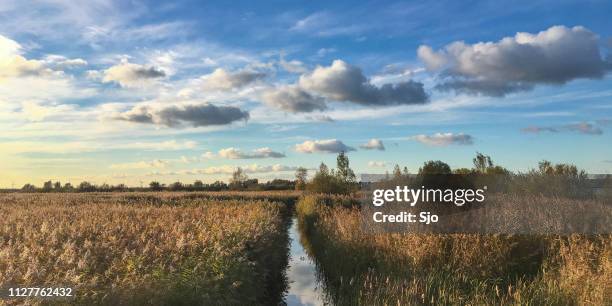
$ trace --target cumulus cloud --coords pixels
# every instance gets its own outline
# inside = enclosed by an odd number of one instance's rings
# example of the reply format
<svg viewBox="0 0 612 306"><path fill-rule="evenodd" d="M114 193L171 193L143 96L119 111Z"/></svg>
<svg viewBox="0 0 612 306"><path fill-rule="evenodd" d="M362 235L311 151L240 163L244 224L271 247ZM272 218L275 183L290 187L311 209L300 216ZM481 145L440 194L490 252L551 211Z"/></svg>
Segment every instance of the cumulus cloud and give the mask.
<svg viewBox="0 0 612 306"><path fill-rule="evenodd" d="M325 110L327 107L323 98L312 95L298 86L292 85L288 85L263 92L262 100L268 105L291 113L310 112L317 110Z"/></svg>
<svg viewBox="0 0 612 306"><path fill-rule="evenodd" d="M411 137L411 139L422 143L427 145L434 146L462 145L473 145L473 137L470 135L462 133L455 134L453 133L437 133L432 135L426 135L422 134Z"/></svg>
<svg viewBox="0 0 612 306"><path fill-rule="evenodd" d="M370 139L368 142L359 146L360 148L368 150L379 150L384 151L385 149L383 142L379 139Z"/></svg>
<svg viewBox="0 0 612 306"><path fill-rule="evenodd" d="M21 45L15 41L10 39L7 37L0 35L0 57L4 59L21 53L21 49L22 49Z"/></svg>
<svg viewBox="0 0 612 306"><path fill-rule="evenodd" d="M164 168L170 165L170 163L166 161L158 159L156 160L148 161L144 161L129 163L112 164L110 167L112 169L136 169L159 168Z"/></svg>
<svg viewBox="0 0 612 306"><path fill-rule="evenodd" d="M217 106L206 103L204 104L194 104L180 105L160 106L138 105L128 111L113 116L113 119L141 123L155 124L170 127L175 127L185 125L190 125L194 127L225 125L240 120L247 120L249 117L249 113L237 107L229 106Z"/></svg>
<svg viewBox="0 0 612 306"><path fill-rule="evenodd" d="M143 87L151 85L161 78L165 77L166 73L162 70L156 67L142 65L130 63L124 60L122 63L112 66L104 71L104 77L102 78L102 82L107 83L113 82L118 84L122 87L128 88Z"/></svg>
<svg viewBox="0 0 612 306"><path fill-rule="evenodd" d="M383 161L369 161L368 163L368 167L377 168L382 168L386 167L386 163Z"/></svg>
<svg viewBox="0 0 612 306"><path fill-rule="evenodd" d="M224 91L241 88L256 81L265 78L266 74L262 72L245 69L233 72L228 71L222 68L217 68L211 73L201 77L204 89L216 90L220 90Z"/></svg>
<svg viewBox="0 0 612 306"><path fill-rule="evenodd" d="M379 106L386 105L413 104L425 103L428 99L428 97L424 90L422 83L410 81L393 84L384 84L379 87L372 84L363 74L360 68L351 65L341 60L335 60L330 67L325 67L319 66L311 73L300 76L298 84L301 88L324 97L331 100L351 102L363 105L375 105Z"/></svg>
<svg viewBox="0 0 612 306"><path fill-rule="evenodd" d="M295 151L302 153L336 153L354 151L356 150L354 148L346 145L341 141L336 139L328 139L326 140L322 140L306 141L301 144L297 144L295 147Z"/></svg>
<svg viewBox="0 0 612 306"><path fill-rule="evenodd" d="M559 133L560 132L575 132L583 134L592 135L600 135L604 133L601 128L597 126L587 122L580 122L582 123L571 124L559 126L530 126L522 129L523 132L529 133L533 133L537 134L543 132Z"/></svg>
<svg viewBox="0 0 612 306"><path fill-rule="evenodd" d="M281 158L285 157L285 154L278 152L274 151L268 147L265 147L253 150L252 152L243 152L239 149L231 147L224 149L220 150L218 154L220 158L233 159L249 159L272 158Z"/></svg>
<svg viewBox="0 0 612 306"><path fill-rule="evenodd" d="M578 26L571 28L563 26L554 26L536 34L520 32L513 37L506 37L497 42L481 42L474 44L467 44L461 41L454 42L437 51L425 45L419 47L418 55L430 71L438 71L443 80L436 88L443 90L453 90L460 92L493 96L503 96L512 92L528 90L539 84L564 84L572 80L581 78L600 79L612 68L610 61L603 59L600 50L598 36L584 27Z"/></svg>
<svg viewBox="0 0 612 306"><path fill-rule="evenodd" d="M0 78L20 77L29 76L37 76L51 73L52 71L46 67L42 61L28 59L22 56L22 47L19 43L4 36L0 35Z"/></svg>

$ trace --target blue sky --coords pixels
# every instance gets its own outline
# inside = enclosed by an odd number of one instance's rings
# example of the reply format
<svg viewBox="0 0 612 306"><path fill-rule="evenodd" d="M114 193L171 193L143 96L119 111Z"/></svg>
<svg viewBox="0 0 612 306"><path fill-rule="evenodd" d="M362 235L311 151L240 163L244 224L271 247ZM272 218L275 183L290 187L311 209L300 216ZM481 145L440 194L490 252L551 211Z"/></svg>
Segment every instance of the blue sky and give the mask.
<svg viewBox="0 0 612 306"><path fill-rule="evenodd" d="M604 1L516 1L512 5L478 1L398 2L327 2L179 1L162 5L156 2L96 0L80 6L69 0L0 2L0 145L0 187L52 179L75 183L82 181L136 184L153 180L165 182L227 179L234 167L243 166L252 178L291 178L297 166L315 168L321 161L333 165L338 151L347 150L357 173L385 173L397 163L415 172L427 160L440 159L455 167L469 167L476 151L491 155L494 161L515 171L527 171L543 159L573 163L592 173L612 173L612 90L610 86L612 28L609 19L612 4Z"/></svg>

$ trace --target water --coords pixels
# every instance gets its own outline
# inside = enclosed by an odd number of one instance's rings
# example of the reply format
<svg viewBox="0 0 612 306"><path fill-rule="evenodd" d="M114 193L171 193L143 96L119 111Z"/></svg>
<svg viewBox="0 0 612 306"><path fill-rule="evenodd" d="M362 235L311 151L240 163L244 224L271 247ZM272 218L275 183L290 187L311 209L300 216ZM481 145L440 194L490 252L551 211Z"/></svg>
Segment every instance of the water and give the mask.
<svg viewBox="0 0 612 306"><path fill-rule="evenodd" d="M316 266L312 259L306 253L300 241L300 235L298 227L298 220L294 217L289 231L289 235L291 240L289 264L287 271L287 276L289 283L289 287L285 299L288 306L299 306L326 305L325 299L325 295L317 277Z"/></svg>

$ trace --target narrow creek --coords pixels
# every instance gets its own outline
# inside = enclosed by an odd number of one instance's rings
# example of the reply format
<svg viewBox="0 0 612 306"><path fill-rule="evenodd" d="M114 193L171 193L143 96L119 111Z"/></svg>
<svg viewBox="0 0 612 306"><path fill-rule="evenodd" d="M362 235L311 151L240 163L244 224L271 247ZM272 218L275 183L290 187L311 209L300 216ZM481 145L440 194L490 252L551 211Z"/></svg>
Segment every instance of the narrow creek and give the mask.
<svg viewBox="0 0 612 306"><path fill-rule="evenodd" d="M306 252L300 240L300 233L297 218L294 216L289 230L290 244L289 265L287 269L288 289L285 297L285 301L288 306L292 306L331 305L326 299L324 289L319 280L317 274L317 268L314 262Z"/></svg>

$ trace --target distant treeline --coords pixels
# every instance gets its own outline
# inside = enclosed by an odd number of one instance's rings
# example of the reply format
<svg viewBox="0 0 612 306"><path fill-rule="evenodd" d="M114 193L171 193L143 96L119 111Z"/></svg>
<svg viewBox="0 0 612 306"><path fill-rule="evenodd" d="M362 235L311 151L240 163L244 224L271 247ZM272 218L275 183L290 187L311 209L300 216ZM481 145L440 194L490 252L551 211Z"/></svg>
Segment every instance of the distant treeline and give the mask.
<svg viewBox="0 0 612 306"><path fill-rule="evenodd" d="M407 166L402 168L396 164L392 172L383 176L382 183L399 185L408 182L420 184L419 179L430 176L459 176L488 186L495 192L525 193L555 196L588 198L602 195L609 197L612 192L612 176L589 177L586 172L571 164L554 164L545 160L541 161L536 168L524 173L515 173L493 162L490 156L478 152L473 159L473 168L452 168L441 160L425 162L416 174L409 173ZM255 191L278 190L304 190L315 193L332 194L351 194L372 183L358 181L354 172L350 167L348 156L342 151L337 157L337 167L331 170L324 162L310 179L307 169L302 167L297 169L294 180L278 179L262 182L254 178L249 178L241 168L237 168L233 173L228 183L217 181L207 184L197 179L192 185L177 181L168 185L155 181L150 182L147 187L129 187L124 184L112 185L106 184L96 185L86 181L74 186L70 182L63 185L59 182L47 181L40 187L26 183L21 189L7 190L3 191L42 192L112 192L135 191L221 191L234 190Z"/></svg>
<svg viewBox="0 0 612 306"><path fill-rule="evenodd" d="M75 186L70 183L61 184L61 182L48 181L43 183L42 187L38 187L32 184L25 184L21 189L7 190L4 191L39 192L123 192L146 191L225 191L234 190L257 191L284 190L295 190L296 182L292 180L276 179L265 182L259 182L258 179L247 179L243 181L226 183L222 181L217 181L208 184L198 180L191 184L183 183L178 181L170 184L163 184L157 181L150 182L147 187L130 187L124 184L112 185L106 183L98 185L85 181Z"/></svg>

